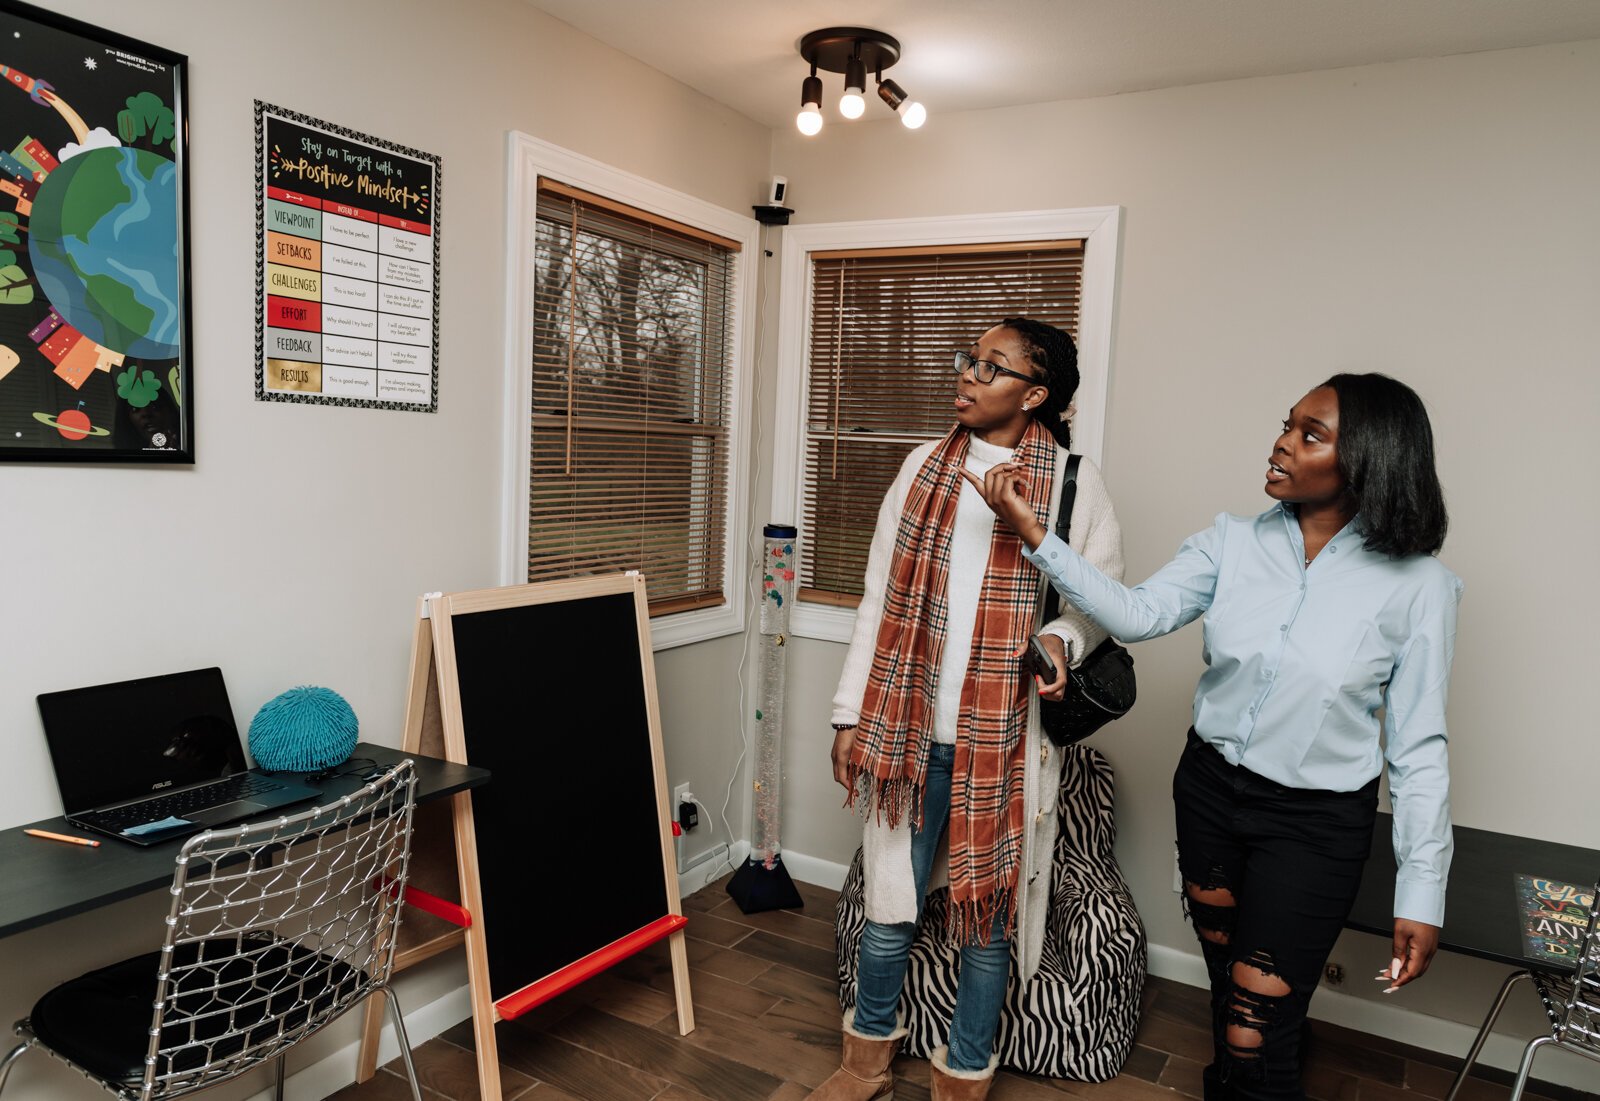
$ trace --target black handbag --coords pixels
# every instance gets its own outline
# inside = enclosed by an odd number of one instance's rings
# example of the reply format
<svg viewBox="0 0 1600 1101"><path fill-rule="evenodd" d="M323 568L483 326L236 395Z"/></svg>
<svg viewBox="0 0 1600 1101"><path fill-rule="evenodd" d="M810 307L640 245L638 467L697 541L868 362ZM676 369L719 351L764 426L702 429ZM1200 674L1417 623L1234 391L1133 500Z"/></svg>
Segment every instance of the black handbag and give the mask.
<svg viewBox="0 0 1600 1101"><path fill-rule="evenodd" d="M1085 739L1105 724L1126 714L1136 701L1136 683L1132 657L1126 648L1108 636L1075 668L1069 670L1067 683L1062 701L1053 701L1042 698L1038 700L1041 727L1054 745L1065 747ZM1069 455L1065 470L1055 532L1064 543L1068 541L1071 514L1076 492L1076 476L1080 456ZM1043 622L1048 623L1058 616L1059 598L1054 586L1047 583Z"/></svg>

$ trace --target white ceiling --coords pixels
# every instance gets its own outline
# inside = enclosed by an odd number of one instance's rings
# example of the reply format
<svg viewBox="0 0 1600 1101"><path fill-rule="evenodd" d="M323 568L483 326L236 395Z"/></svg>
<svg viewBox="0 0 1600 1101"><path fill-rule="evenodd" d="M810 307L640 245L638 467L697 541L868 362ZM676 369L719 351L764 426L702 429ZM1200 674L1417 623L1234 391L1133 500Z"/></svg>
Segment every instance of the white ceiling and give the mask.
<svg viewBox="0 0 1600 1101"><path fill-rule="evenodd" d="M806 68L796 49L806 32L835 25L875 28L900 39L903 58L888 74L934 114L1087 97L1263 75L1289 73L1600 37L1600 0L805 0L527 0L534 6L770 127L792 125ZM843 77L825 73L824 115L833 122ZM886 108L873 100L867 118L888 117Z"/></svg>

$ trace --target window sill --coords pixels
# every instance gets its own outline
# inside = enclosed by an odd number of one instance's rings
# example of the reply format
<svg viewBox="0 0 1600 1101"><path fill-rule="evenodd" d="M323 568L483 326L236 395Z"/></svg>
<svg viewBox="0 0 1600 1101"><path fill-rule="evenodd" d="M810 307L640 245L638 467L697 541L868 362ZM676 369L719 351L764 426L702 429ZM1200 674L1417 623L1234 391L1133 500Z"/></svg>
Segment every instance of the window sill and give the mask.
<svg viewBox="0 0 1600 1101"><path fill-rule="evenodd" d="M651 646L655 652L740 633L744 628L739 610L730 603L724 603L715 607L657 617L650 620Z"/></svg>
<svg viewBox="0 0 1600 1101"><path fill-rule="evenodd" d="M844 643L849 643L853 633L857 609L797 601L791 613L789 628L789 634L799 637Z"/></svg>

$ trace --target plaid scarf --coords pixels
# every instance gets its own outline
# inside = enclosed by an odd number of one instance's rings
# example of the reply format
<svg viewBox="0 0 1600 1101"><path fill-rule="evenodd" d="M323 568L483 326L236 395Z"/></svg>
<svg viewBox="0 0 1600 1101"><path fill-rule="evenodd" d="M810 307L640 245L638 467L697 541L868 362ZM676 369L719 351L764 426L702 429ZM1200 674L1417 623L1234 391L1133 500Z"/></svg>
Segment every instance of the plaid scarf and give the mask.
<svg viewBox="0 0 1600 1101"><path fill-rule="evenodd" d="M962 689L948 831L951 887L950 930L954 944L987 943L996 913L1005 913L1005 936L1013 935L1016 918L1016 888L1022 862L1028 685L1016 656L1036 623L1040 575L1022 556L1022 541L1005 525L996 521L981 588L970 659ZM885 818L892 829L905 819L914 829L923 821L921 804L936 708L936 684L947 627L947 587L954 522L969 443L968 431L958 425L941 441L917 473L901 513L874 653L849 766L851 801ZM1047 518L1056 454L1055 442L1038 422L1031 421L1014 454L1029 483L1028 501L1043 522Z"/></svg>

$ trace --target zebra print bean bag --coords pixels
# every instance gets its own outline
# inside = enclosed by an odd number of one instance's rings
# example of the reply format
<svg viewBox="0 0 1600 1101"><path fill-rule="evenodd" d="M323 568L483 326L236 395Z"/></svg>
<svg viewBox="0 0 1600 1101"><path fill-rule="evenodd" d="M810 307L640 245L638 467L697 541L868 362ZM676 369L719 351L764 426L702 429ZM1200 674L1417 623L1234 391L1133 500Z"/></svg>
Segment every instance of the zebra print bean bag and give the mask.
<svg viewBox="0 0 1600 1101"><path fill-rule="evenodd" d="M1115 1077L1131 1051L1137 1027L1147 956L1145 931L1114 857L1113 773L1099 751L1080 745L1067 748L1058 807L1061 822L1052 865L1053 893L1039 971L1024 989L1017 984L1015 962L996 1041L1001 1066L1036 1075L1095 1082ZM941 887L926 899L921 927L913 945L901 1005L909 1031L901 1050L922 1057L946 1042L955 1003L958 952L943 943L949 891ZM862 855L858 849L839 897L836 920L841 1005L847 1011L855 1004L858 946L864 923Z"/></svg>

